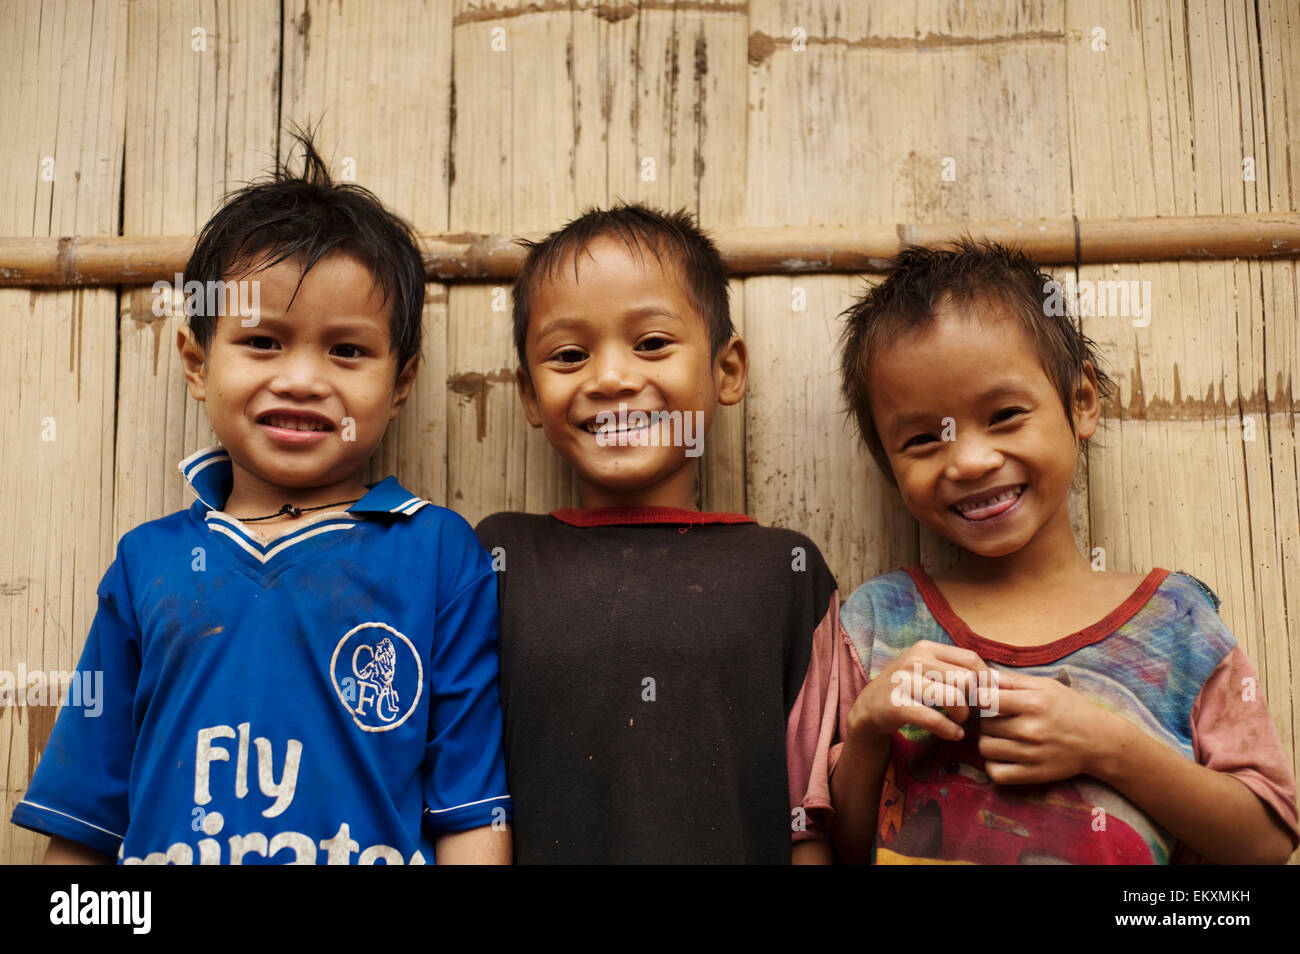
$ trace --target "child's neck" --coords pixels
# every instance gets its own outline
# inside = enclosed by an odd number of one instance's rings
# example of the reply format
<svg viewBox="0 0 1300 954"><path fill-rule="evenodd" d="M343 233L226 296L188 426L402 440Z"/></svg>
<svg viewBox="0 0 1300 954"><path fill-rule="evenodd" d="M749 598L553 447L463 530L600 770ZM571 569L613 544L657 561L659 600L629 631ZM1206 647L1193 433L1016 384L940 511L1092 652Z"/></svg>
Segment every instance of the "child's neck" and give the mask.
<svg viewBox="0 0 1300 954"><path fill-rule="evenodd" d="M655 507L698 511L695 492L696 484L696 468L692 466L682 468L658 484L625 492L579 480L579 498L583 509L617 507L622 508Z"/></svg>
<svg viewBox="0 0 1300 954"><path fill-rule="evenodd" d="M993 586L1003 583L1024 587L1039 584L1050 586L1093 573L1091 565L1080 551L1069 521L1068 509L1063 508L1061 514L1043 527L1025 546L1012 553L997 557L984 556L964 550L953 568L943 573L942 577L953 581Z"/></svg>
<svg viewBox="0 0 1300 954"><path fill-rule="evenodd" d="M290 487L278 485L261 478L232 462L232 489L222 509L226 513L242 521L258 520L263 526L296 519L290 515L276 516L271 519L258 519L278 515L285 505L305 511L324 509L334 504L344 511L352 503L364 496L367 490L360 473L352 475L345 479L317 486L301 487Z"/></svg>
<svg viewBox="0 0 1300 954"><path fill-rule="evenodd" d="M1029 543L1016 552L999 557L987 557L964 551L955 568L932 575L949 607L966 626L983 638L1011 646L1040 646L1089 629L1134 595L1143 578L1132 574L1095 572L1075 542L1066 513L1064 519L1044 526Z"/></svg>

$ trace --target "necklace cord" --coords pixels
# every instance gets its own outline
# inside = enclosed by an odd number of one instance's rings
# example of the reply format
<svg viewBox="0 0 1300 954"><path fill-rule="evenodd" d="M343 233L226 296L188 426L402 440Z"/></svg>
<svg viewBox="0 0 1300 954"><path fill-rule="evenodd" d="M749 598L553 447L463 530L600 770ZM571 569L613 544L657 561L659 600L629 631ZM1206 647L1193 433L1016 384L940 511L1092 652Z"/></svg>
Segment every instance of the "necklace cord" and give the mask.
<svg viewBox="0 0 1300 954"><path fill-rule="evenodd" d="M315 511L357 502L360 498L342 501L309 507L298 507L286 502L278 511L265 516L253 518L237 518L243 523L259 522L286 515L296 518L307 512Z"/></svg>

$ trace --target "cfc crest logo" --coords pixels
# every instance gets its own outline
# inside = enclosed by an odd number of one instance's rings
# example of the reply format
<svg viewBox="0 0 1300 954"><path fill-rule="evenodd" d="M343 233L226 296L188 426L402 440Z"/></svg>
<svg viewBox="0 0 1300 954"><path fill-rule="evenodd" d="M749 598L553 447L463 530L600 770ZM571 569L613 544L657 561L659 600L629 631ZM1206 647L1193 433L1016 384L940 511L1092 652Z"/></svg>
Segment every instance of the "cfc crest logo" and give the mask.
<svg viewBox="0 0 1300 954"><path fill-rule="evenodd" d="M423 685L422 665L418 653L405 635L383 623L367 622L354 627L337 644L331 662L331 678L337 694L359 728L368 732L388 731L402 725L420 701Z"/></svg>

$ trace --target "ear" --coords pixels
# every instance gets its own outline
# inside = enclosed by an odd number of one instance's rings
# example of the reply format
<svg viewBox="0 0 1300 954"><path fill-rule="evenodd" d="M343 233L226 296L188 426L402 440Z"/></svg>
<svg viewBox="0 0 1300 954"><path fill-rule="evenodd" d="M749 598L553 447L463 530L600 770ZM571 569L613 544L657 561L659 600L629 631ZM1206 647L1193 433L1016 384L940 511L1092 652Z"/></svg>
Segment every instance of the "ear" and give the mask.
<svg viewBox="0 0 1300 954"><path fill-rule="evenodd" d="M541 428L542 422L539 405L534 385L525 368L521 367L516 369L515 377L517 389L524 408L526 417L530 425L535 428Z"/></svg>
<svg viewBox="0 0 1300 954"><path fill-rule="evenodd" d="M178 329L176 343L182 365L183 374L190 395L197 401L205 401L206 389L207 356L202 346L197 340L191 328L187 325L183 325Z"/></svg>
<svg viewBox="0 0 1300 954"><path fill-rule="evenodd" d="M714 365L715 380L719 403L726 406L738 404L745 397L749 362L747 348L743 340L737 336L733 336L730 340L719 352Z"/></svg>
<svg viewBox="0 0 1300 954"><path fill-rule="evenodd" d="M395 382L392 407L390 415L390 421L395 420L409 396L418 372L422 357L417 353L409 359L406 365L398 375Z"/></svg>
<svg viewBox="0 0 1300 954"><path fill-rule="evenodd" d="M1077 437L1081 440L1087 440L1095 434L1100 422L1101 402L1095 368L1091 362L1085 360L1081 374L1075 390L1073 414L1074 428Z"/></svg>

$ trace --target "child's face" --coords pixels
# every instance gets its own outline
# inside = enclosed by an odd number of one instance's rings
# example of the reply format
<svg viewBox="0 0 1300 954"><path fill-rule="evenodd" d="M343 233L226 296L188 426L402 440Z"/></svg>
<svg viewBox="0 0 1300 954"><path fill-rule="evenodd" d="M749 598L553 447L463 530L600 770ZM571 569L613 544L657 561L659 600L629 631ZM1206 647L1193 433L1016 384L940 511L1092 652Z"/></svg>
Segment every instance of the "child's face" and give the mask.
<svg viewBox="0 0 1300 954"><path fill-rule="evenodd" d="M533 299L525 348L531 379L521 371L517 380L528 419L575 469L584 506L650 505L691 507L696 468L680 438L672 447L673 427L661 426L646 446L603 446L595 434L598 413L619 411L680 412L704 423L696 438L702 441L718 403L734 404L743 397L747 364L743 343L735 338L713 359L704 322L679 284L664 272L653 253L635 257L619 238L600 238L578 257L578 280L568 263L553 279L541 282Z"/></svg>
<svg viewBox="0 0 1300 954"><path fill-rule="evenodd" d="M192 396L205 403L211 426L233 461L236 493L247 489L249 482L260 490L357 487L366 464L407 395L414 378L415 360L396 378L396 357L390 346L389 311L369 269L351 257L334 252L320 259L298 286L301 262L289 261L238 277L260 283L260 308L255 325L245 328L239 316L220 317L205 358L186 327L178 340Z"/></svg>
<svg viewBox="0 0 1300 954"><path fill-rule="evenodd" d="M1078 439L1090 438L1097 425L1098 403L1095 384L1086 373L1075 400L1073 434L1059 396L1031 342L1014 319L986 311L975 317L941 302L931 327L894 343L874 361L870 383L874 420L907 508L920 523L972 553L987 557L1004 556L1025 547L1046 527L1070 541L1067 497L1076 468Z"/></svg>

